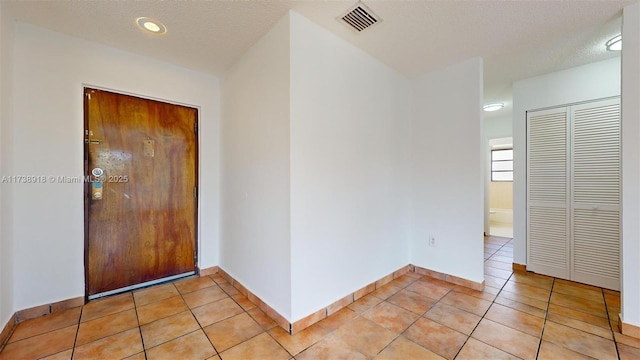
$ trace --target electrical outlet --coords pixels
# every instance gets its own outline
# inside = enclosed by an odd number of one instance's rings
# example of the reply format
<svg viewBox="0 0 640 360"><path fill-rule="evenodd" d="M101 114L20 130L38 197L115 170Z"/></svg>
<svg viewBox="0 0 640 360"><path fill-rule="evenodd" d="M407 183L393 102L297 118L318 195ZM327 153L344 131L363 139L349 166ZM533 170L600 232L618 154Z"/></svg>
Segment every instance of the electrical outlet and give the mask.
<svg viewBox="0 0 640 360"><path fill-rule="evenodd" d="M435 247L436 245L436 238L432 236L430 236L429 239L429 244L430 246Z"/></svg>

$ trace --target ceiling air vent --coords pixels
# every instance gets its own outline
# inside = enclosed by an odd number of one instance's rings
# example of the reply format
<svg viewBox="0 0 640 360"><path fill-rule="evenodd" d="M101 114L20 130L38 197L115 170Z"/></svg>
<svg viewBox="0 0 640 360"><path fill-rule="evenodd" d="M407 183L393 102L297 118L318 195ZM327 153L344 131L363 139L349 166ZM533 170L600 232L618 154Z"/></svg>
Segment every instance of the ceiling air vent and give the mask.
<svg viewBox="0 0 640 360"><path fill-rule="evenodd" d="M358 3L340 19L352 28L359 32L360 32L368 28L377 23L382 21L372 10L362 3L360 2Z"/></svg>

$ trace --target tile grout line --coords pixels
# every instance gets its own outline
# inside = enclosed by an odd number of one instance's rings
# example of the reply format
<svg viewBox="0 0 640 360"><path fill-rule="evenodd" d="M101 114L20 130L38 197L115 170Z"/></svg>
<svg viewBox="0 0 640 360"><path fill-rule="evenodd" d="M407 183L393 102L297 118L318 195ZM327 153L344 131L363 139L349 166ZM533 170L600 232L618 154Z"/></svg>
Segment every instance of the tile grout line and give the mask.
<svg viewBox="0 0 640 360"><path fill-rule="evenodd" d="M495 300L509 281L513 276L514 272L512 271L511 275L506 280L493 299L491 303L487 309L478 322L471 331L467 338L453 358L454 359L457 357L473 334L481 322L485 317L488 312L495 303ZM514 354L512 354L502 349L496 347L490 344L488 344L480 340L474 338L474 339L483 343L491 347L511 355L518 357ZM485 263L494 255L504 247L508 243L513 241L513 238L505 243L488 258L484 260Z"/></svg>
<svg viewBox="0 0 640 360"><path fill-rule="evenodd" d="M220 285L216 280L212 278L212 279L217 286L219 286L221 290L241 308L253 321L257 323L253 318L248 312L248 310L246 310L237 302L235 298L222 287ZM269 333L269 331L265 329L259 324L258 324L264 331L266 333L293 358L293 355ZM246 342L262 334L257 334L225 350L226 351L238 346L245 342ZM237 291L235 287L223 278L224 281ZM218 352L218 356L222 359L222 356ZM260 309L257 306L255 307Z"/></svg>
<svg viewBox="0 0 640 360"><path fill-rule="evenodd" d="M401 336L412 326L419 320L424 317L429 320L433 321L440 325L464 335L467 337L460 348L456 353L453 358L455 358L467 342L473 332L476 329L480 322L485 316L488 311L495 301L496 295L487 309L484 313L480 318L480 319L469 335L461 333L460 331L453 329L446 325L438 322L434 320L429 319L425 317L426 313L430 311L434 307L441 302L441 300L448 296L451 292L455 292L454 286L442 296L438 299L426 310L403 331L396 336L393 340L382 349L380 350L379 355L385 349L392 343ZM483 260L483 264L485 262L496 253L501 250L508 243L513 240L510 240L503 244L489 256L489 258ZM422 278L428 276L423 276L416 279L412 282L401 288L406 290L409 286ZM432 352L437 354L436 352L423 346L423 345L415 343L415 342L408 338L406 339L425 349ZM503 284L498 293L499 294L502 289L513 275L513 271L512 273L505 283ZM429 297L425 295L417 294L421 296ZM467 312L469 312L463 309L458 309ZM411 291L410 289L406 291ZM382 300L388 302L387 300ZM476 313L475 315L479 316ZM479 298L483 300L485 299ZM393 303L389 303L393 305ZM471 296L473 295L468 295ZM474 313L469 313L472 314Z"/></svg>
<svg viewBox="0 0 640 360"><path fill-rule="evenodd" d="M620 356L618 350L618 343L615 339L615 332L611 322L608 309L608 304L604 296L605 288L599 287L593 285L585 284L593 287L597 287L603 296L603 300L606 314L606 318L608 325L608 329L612 334L612 340L584 329L567 324L565 324L552 320L548 320L553 323L570 328L579 332L583 332L590 335L609 341L613 342L616 349L616 354L620 360ZM553 277L553 286L548 305L549 308L551 304L550 302L557 280L566 281L579 284L582 284L575 281ZM594 326L604 330L606 329L597 325L592 324L585 320L576 319L569 315L566 316L558 314L558 315ZM557 291L556 294L563 296L578 298L578 296ZM579 351L554 343L554 344L586 356L590 356ZM577 312L588 315L599 317L599 316L592 313L586 312L578 309ZM550 312L548 309L545 313L545 327L547 322L547 316ZM554 304L558 307L568 308L564 305Z"/></svg>
<svg viewBox="0 0 640 360"><path fill-rule="evenodd" d="M78 326L76 330L76 334L74 338L74 341L72 347L71 359L73 359L74 353L75 353L76 345L79 333L80 326L82 322L81 323L82 316L84 309L84 305L82 305L80 310L80 314L78 320Z"/></svg>
<svg viewBox="0 0 640 360"><path fill-rule="evenodd" d="M76 332L74 338L73 346L69 349L64 349L60 351L50 354L43 356L44 358L58 354L70 350L72 351L72 357L75 350L77 338L78 334L82 311L83 311L84 305L82 305L80 310L80 315L77 324ZM22 339L13 342L11 343L15 343L33 338L34 337L40 336L52 333L58 331L62 330L73 325L67 325L59 328L55 328L41 333L32 335ZM0 346L0 356L6 345L9 345L9 341L11 337L17 328L17 324L16 327L12 331L5 342L4 346ZM40 316L40 318L52 315L51 313ZM73 309L73 308L62 310L67 311ZM37 319L36 317L32 319ZM27 320L32 320L31 318Z"/></svg>
<svg viewBox="0 0 640 360"><path fill-rule="evenodd" d="M544 334L546 327L550 304L551 299L556 282L556 278L552 276L552 284L547 302L547 308L545 311L545 316L543 320L542 331L541 329L540 338L538 344L538 348L536 354L536 359L538 358L540 351L543 339ZM565 348L564 346L561 347Z"/></svg>
<svg viewBox="0 0 640 360"><path fill-rule="evenodd" d="M277 343L280 347L284 349L288 355L292 357L291 358L292 360L295 356L296 355L292 355L287 348L282 345L278 340L274 338L272 334L268 331L265 331L269 337ZM297 353L299 354L306 350L310 347L314 345L316 343L312 344L308 347L304 349ZM292 335L288 334L291 336L294 336ZM318 343L320 341L319 339Z"/></svg>
<svg viewBox="0 0 640 360"><path fill-rule="evenodd" d="M536 359L539 353L543 339L544 331L546 329L546 325L548 321L555 322L551 320L548 320L549 310L551 298L553 294L556 283L557 278L552 276L547 276L552 279L552 284L547 302L547 308L545 311L545 315L543 323L542 330L540 334L540 338L536 355ZM608 305L604 296L604 288L600 287L598 288L603 296L603 300L605 305L605 310L607 314L607 318L609 326L609 329L612 333L613 341L617 354L619 360L620 358L618 350L618 346L611 323L609 314L608 309ZM570 328L588 333L590 332L567 325L564 325ZM564 346L561 346L562 348L575 351ZM584 353L578 352L580 354L585 355ZM600 336L596 334L592 335Z"/></svg>
<svg viewBox="0 0 640 360"><path fill-rule="evenodd" d="M296 356L307 350L316 344L322 341L326 338L330 336L340 328L345 325L352 322L360 317L362 317L366 320L373 321L362 316L365 312L366 313L370 311L384 302L389 302L387 300L396 294L405 289L410 285L422 277L422 274L419 278L414 278L414 281L404 286L395 286L400 289L392 295L384 299L380 297L372 294L375 290L370 293L366 294L359 299L342 308L343 309L347 309L355 313L355 316L342 324L336 329L330 331L320 340L312 344L298 353ZM350 305L369 295L377 299L382 300L378 303L370 307L359 313L349 308ZM378 354L382 352L385 349L403 333L401 331L397 336L392 339L387 345L382 348ZM366 357L366 355L359 351L355 349L350 349ZM388 303L392 305L408 311L410 311L394 304ZM375 323L385 329L390 330L382 325ZM390 284L396 279L394 279L383 286ZM329 317L328 315L325 319ZM322 320L318 322L319 324ZM414 322L418 320L416 319Z"/></svg>
<svg viewBox="0 0 640 360"><path fill-rule="evenodd" d="M138 314L137 310L137 306L135 302L135 298L133 295L134 291L128 291L120 293L111 295L97 299L94 299L94 301L98 301L102 299L107 299L111 297L122 296L120 295L130 294L132 299L133 304L133 308L129 308L118 311L113 313L107 314L88 320L83 323L87 323L96 321L103 318L120 314L128 311L133 310L136 316L137 321L139 330L141 331L141 326L139 322ZM100 340L132 330L133 326L132 328L121 330L117 332L107 335L103 335L91 341L84 344L78 345L81 346L87 345ZM145 360L146 358L146 350L143 342L143 351L145 354ZM82 313L86 305L86 304L82 306ZM153 303L165 300L164 298ZM139 290L150 288L149 287L138 289ZM144 304L143 306L149 305L154 303ZM76 345L74 344L74 353ZM143 339L142 334L141 335L141 339ZM163 285L162 283L157 285ZM79 323L82 324L82 321ZM79 335L79 328L78 333Z"/></svg>
<svg viewBox="0 0 640 360"><path fill-rule="evenodd" d="M80 317L78 321L78 328L74 339L74 343L72 352L72 356L78 346L82 346L87 345L114 335L120 334L126 331L132 330L134 328L122 330L112 334L101 336L87 343L78 345L77 341L79 334L79 328L82 323L87 323L101 319L110 316L116 315L133 309L135 313L137 318L137 313L135 303L132 309L126 309L110 314L103 315L83 322L82 319L82 315L84 312L84 308L87 304L80 306L81 310ZM42 335L63 329L62 328L58 329L50 330L41 334L34 335L29 337L29 338ZM120 293L118 294L114 294L113 296L123 295L128 293L132 294L132 292L130 291ZM20 341L28 339L28 338L18 340ZM43 316L48 316L52 314L48 314Z"/></svg>
<svg viewBox="0 0 640 360"><path fill-rule="evenodd" d="M214 282L215 286L218 286L223 292L226 295L236 303L242 309L246 312L235 300L213 277L213 275L208 275L209 278ZM195 315L192 310L191 307L187 306L196 320L196 321L203 331L204 333L204 329L202 326L200 322ZM221 352L219 352L207 335L207 338L214 348L215 351L219 358L222 359ZM256 336L254 336L235 345L227 349L225 349L225 351L229 350L249 340L254 338ZM213 302L212 303L218 302L219 301L220 301L225 299L220 299ZM204 306L207 304L204 304L200 306ZM222 321L226 320L227 319L223 319ZM224 281L228 283L226 280ZM228 319L232 317L227 318ZM206 336L206 331L205 334Z"/></svg>
<svg viewBox="0 0 640 360"><path fill-rule="evenodd" d="M175 287L178 294L173 296L180 296L183 300L188 310L182 311L184 312L189 311L198 325L199 329L194 330L181 335L169 340L165 341L154 346L154 348L163 344L165 344L171 341L178 339L196 332L201 329L211 344L216 354L213 356L217 355L221 358L220 354L213 343L211 341L204 330L204 328L193 312L191 307L187 305L187 304L184 298L184 294L175 286L174 282L169 282ZM153 323L181 313L180 311L179 313L170 315L166 317L155 320L145 325ZM198 306L198 307L217 302L224 299L221 299L205 304ZM215 284L211 286L219 286L216 281L207 275ZM167 299L163 299L144 305L144 306L148 305L162 301ZM192 291L193 292L204 289L207 287L200 289ZM228 297L232 298L232 297L225 292ZM145 359L146 357L146 348L145 346ZM224 292L225 289L219 288ZM136 307L136 316L137 314L137 305ZM184 280L184 278L178 280ZM223 319L222 321L227 319ZM144 348L144 341L143 346Z"/></svg>
<svg viewBox="0 0 640 360"><path fill-rule="evenodd" d="M606 300L606 297L604 292L604 288L600 288L604 303L605 307L605 311L607 315L607 321L609 325L609 329L610 329L614 345L618 359L621 359L617 341L616 340L615 333L613 329L613 327L611 323L611 319L609 313L609 306Z"/></svg>
<svg viewBox="0 0 640 360"><path fill-rule="evenodd" d="M193 312L191 308L187 305L182 292L178 290L173 281L164 284L172 284L178 293L178 295L170 296L169 298L177 296L180 296L185 304L188 310L187 310L161 318L157 319L144 325L148 325L153 323L187 311L191 313L199 327L200 328L186 333L158 344L152 347L153 348L160 346L167 343L194 333L198 331L198 330L202 330L205 335L216 353L214 356L219 354L217 350L213 344L204 331L204 329ZM144 344L144 339L141 332L141 335L145 355L145 359L147 359L146 348ZM167 299L169 299L165 298L143 305L144 306L150 305ZM136 317L137 315L137 305L135 305L135 296L134 298L134 308L136 311ZM174 281L183 280L186 278L182 278ZM140 333L142 325L139 325ZM217 285L213 279L211 280ZM139 318L138 321L139 324Z"/></svg>
<svg viewBox="0 0 640 360"><path fill-rule="evenodd" d="M452 288L433 304L426 310L421 314L419 315L417 319L410 324L405 330L401 332L395 337L391 340L389 344L388 344L378 352L378 354L388 347L394 341L404 334L408 328L409 328L422 317L437 304L445 297L451 293L454 289L453 286ZM407 290L408 288L409 287L417 281L421 280L424 276L419 277L421 278L414 278L414 280L407 284L403 286L398 286L401 290L395 293L397 293L402 290L405 290L410 291L412 290ZM315 344L321 341L334 332L335 330L328 333L324 336L318 341L311 344L306 348L300 351L298 354L303 352L314 345ZM357 317L363 317L363 313L364 314L379 305L377 304L366 310L361 313L357 314ZM485 316L489 309L495 302L495 298L497 298L497 294L491 303L491 304L487 309L481 318L481 320L485 318ZM513 276L513 272L509 278L508 278L500 289L500 292L502 289L511 278ZM230 297L237 303L236 299L228 293L226 291L224 292ZM393 305L393 304L388 302L388 298L387 299L383 299L379 298L382 304L382 302L387 302ZM472 335L467 335L467 338L463 345L464 346L468 340L471 336ZM508 242L504 244L496 251L496 252L501 250ZM269 334L275 341L279 343L274 337ZM248 311L241 307L245 313ZM286 351L292 356L290 352L285 348ZM349 320L351 321L355 319L356 318ZM420 346L424 348L424 346L420 345ZM220 288L224 291L222 287ZM375 297L377 296L373 295L371 295ZM477 326L479 324L476 324L476 328ZM470 332L473 333L473 331ZM250 339L245 340L246 341ZM445 326L447 325L442 325ZM475 326L474 329L475 331ZM267 332L269 331L264 331ZM459 353L460 349L458 352Z"/></svg>
<svg viewBox="0 0 640 360"><path fill-rule="evenodd" d="M138 324L138 328L140 336L144 357L145 355L145 360L149 360L147 358L147 350L144 343L144 338L143 336L138 313L138 306L137 306L135 297L133 291L131 291L131 296L133 303L134 307L134 311L136 315L136 319Z"/></svg>
<svg viewBox="0 0 640 360"><path fill-rule="evenodd" d="M285 347L285 349L292 357L293 360L298 355L309 349L318 343L322 341L338 330L341 327L355 320L360 317L365 313L371 310L379 305L384 302L387 302L387 299L383 299L377 296L373 295L373 291L367 294L366 294L359 299L342 308L347 310L349 306L362 298L369 295L381 300L379 303L368 308L361 313L358 313L350 308L349 310L354 312L356 315L355 317L347 321L343 324L337 329L330 331L326 334L319 340L311 344L307 347L298 352L296 355L292 355ZM396 294L404 289L414 282L420 278L415 278L415 280L408 284L403 287L401 286L396 286L400 288L400 289ZM401 335L399 333L395 338L381 350L378 354L384 350L391 343ZM363 355L363 356L367 357L366 355L359 351L355 349L350 349L352 350ZM270 336L284 348L278 341L277 339L273 338L269 332ZM322 320L318 322L315 324L319 324ZM385 329L390 330L382 326L380 326ZM371 321L370 319L364 318L367 320ZM390 284L394 279L387 284ZM295 336L294 334L289 336ZM398 306L393 304L391 305ZM405 308L399 307L403 309ZM329 317L325 317L325 319L327 318ZM403 275L404 276L407 274ZM323 325L318 325L321 326Z"/></svg>
<svg viewBox="0 0 640 360"><path fill-rule="evenodd" d="M326 339L345 325L360 317L364 319L370 320L363 315L370 312L382 303L386 303L404 309L404 307L389 302L388 300L400 292L406 290L426 298L430 298L429 296L420 294L415 291L408 288L420 281L428 282L430 279L439 280L422 275L418 277L409 276L405 274L405 276L412 278L409 282L401 286L397 284L398 290L392 295L383 300L380 296L370 295L380 300L380 302L366 309L360 313L356 313L354 318L347 320L334 330L328 332L324 335L304 349L298 352L296 356L301 354L318 343ZM418 345L422 348L435 352L427 347L414 342L413 340L409 339L405 335L408 329L415 325L415 323L423 317L429 320L426 316L426 314L439 304L443 303L442 300L453 292L463 294L488 301L488 299L458 291L457 286L454 285L437 300L426 309L422 314L414 313L414 314L419 315L416 319L397 335L377 353L378 355L388 348L393 342L402 337ZM478 322L466 337L466 338L454 356L454 358L458 357L463 348L465 347L472 335L479 325L480 322L485 319L488 312L494 304L497 304L508 307L513 310L520 312L521 310L495 302L499 295L505 291L509 292L505 288L507 283L514 280L517 272L512 270L508 278L503 283L500 288L495 288L492 286L488 286L494 289L498 289L497 293L493 297L490 304ZM544 310L544 317L541 331L538 336L540 336L536 353L536 357L540 356L541 346L546 328L546 324L551 322L556 323L556 321L549 319L550 311L550 301L554 293L559 294L563 294L555 291L555 285L561 285L562 283L555 280L561 280L554 277L549 277L551 280L551 288L546 303L546 310ZM604 300L605 310L607 314L606 318L608 321L609 330L611 331L616 352L618 358L620 358L620 351L618 347L618 343L615 338L615 328L612 324L612 317L608 310L615 308L616 302L614 298L610 303L607 300L607 294L604 288L600 288L600 293ZM257 322L249 312L237 302L240 300L228 293L224 288L220 287L218 282L213 277L213 275L206 275L212 280L213 284L217 286L241 308L243 312L247 314L253 321ZM138 306L133 295L133 291L129 293L133 301L133 308L136 313L137 322L143 348L143 353L146 360L147 356L146 349L143 339L138 311ZM84 307L86 304L81 306L80 313L77 324L77 328L75 334L71 355L74 356L77 344L77 340L79 339L79 328L82 323L82 316L84 313ZM199 328L193 331L175 338L170 341L183 337L199 330L205 331L204 329L194 314L191 307L187 305L187 309L190 311L191 315L195 318ZM487 258L483 262L485 268L487 267L486 262L499 252L505 249L506 246L513 242L510 240L503 244ZM265 327L262 327L258 322L258 325L262 328L263 332L267 332L271 339L278 343L280 347L282 347L290 357L293 356L288 350L273 337ZM172 282L178 293L186 305L185 295L194 291L191 291L184 293L178 290L176 284ZM101 316L97 317L99 318L88 320L91 321L96 320L123 312L128 310L123 310L123 311ZM246 342L256 337L258 335L255 335L229 348L230 349ZM221 358L221 356L213 344L211 339L207 336L207 338L211 344L217 356ZM491 347L506 353L511 353L498 347L482 342L484 344ZM442 324L441 325L454 331L461 332L446 325ZM566 325L573 329L576 329L581 331L585 331L572 326ZM472 313L466 310L458 308L459 310ZM508 326L510 328L519 331L518 329ZM92 341L95 341L106 337L103 337ZM564 348L570 350L568 347L562 346ZM431 320L437 323L440 323L435 320ZM514 300L512 301L521 302L518 300ZM169 341L166 341L161 344L167 343ZM354 351L359 352L358 350L352 349ZM501 260L494 260L497 261L504 262ZM530 283L521 283L527 285ZM162 301L163 300L158 300L154 302ZM153 321L161 320L160 318ZM532 287L536 285L528 285ZM229 288L229 292L233 289ZM261 331L259 335L263 334ZM474 339L474 340L481 341L476 339Z"/></svg>
<svg viewBox="0 0 640 360"><path fill-rule="evenodd" d="M538 343L538 347L536 353L536 358L538 357L542 342L544 331L546 327L547 319L549 311L550 301L553 294L553 289L555 286L556 279L555 277L551 277L552 281L551 287L549 292L549 296L548 296L546 309L544 311L545 317L544 315L542 327L540 334L540 338ZM519 311L518 309L514 309L514 310ZM510 276L510 278L507 282L512 278ZM518 330L519 332L518 328L513 330ZM513 277L513 274L515 271L512 274ZM563 348L565 348L564 345ZM502 293L502 288L501 291Z"/></svg>
<svg viewBox="0 0 640 360"><path fill-rule="evenodd" d="M176 287L176 289L186 306L190 314L191 314L198 325L200 330L201 330L213 348L217 356L221 359L220 353L218 351L212 341L209 337L204 330L204 328L200 322L197 317L193 312L193 310L187 303L182 292ZM174 339L169 340L168 342L193 333L199 330L198 329L191 332L182 335ZM206 276L217 286L219 285L213 280L210 276ZM202 289L196 290L191 292L194 292ZM224 289L220 288L222 289L224 293ZM200 306L207 305L204 304ZM159 346L160 344L156 345ZM175 283L174 286L175 288ZM146 350L145 353L146 355Z"/></svg>
<svg viewBox="0 0 640 360"><path fill-rule="evenodd" d="M252 321L256 322L260 328L262 328L267 335L273 340L290 355L292 360L295 357L288 350L269 333L269 330L266 329L259 324L257 322L248 312L248 310L245 310L236 300L236 299L223 288L222 288L218 282L210 276L211 280L230 298L252 319ZM260 333L249 338L225 350L226 351L236 347L262 334L263 333ZM222 360L222 355L216 350L217 354L220 358ZM233 287L229 282L223 279L228 284ZM259 309L257 306L255 307ZM303 349L301 352L304 351ZM220 320L223 321L225 320ZM215 350L215 345L214 348Z"/></svg>
<svg viewBox="0 0 640 360"><path fill-rule="evenodd" d="M222 287L220 285L212 276L214 275L212 275L207 276L213 281L216 286L217 286L231 299L245 312L247 312L243 307L238 304L236 300ZM259 335L260 334L258 334L235 345L227 349L225 349L225 351L229 350L245 342L250 340ZM221 353L217 350L209 337L207 336L208 339L211 343L219 358L222 359ZM196 317L196 320L201 327L204 333L204 329ZM255 321L252 317L248 314L250 318ZM214 301L215 302L219 301L224 299L222 299ZM188 306L191 312L192 309ZM225 282L227 282L228 283L229 282L225 280ZM229 319L232 317L228 317L230 318L226 318ZM223 319L222 321L227 320ZM234 285L229 284L232 286ZM210 326L214 324L209 325ZM233 315L236 316L238 315ZM205 334L206 336L206 331Z"/></svg>
<svg viewBox="0 0 640 360"><path fill-rule="evenodd" d="M401 332L395 337L385 346L375 355L378 355L381 353L387 348L395 341L399 338L420 319L443 298L449 294L454 289L452 288L444 294L444 295L425 310L417 319L412 322ZM403 290L405 290L412 284L426 276L425 274L419 278L415 278L415 280L403 287L397 292L393 295L382 301L383 302L388 302L388 299ZM437 354L436 352L429 349L420 344L415 343L414 341L405 336L404 337L408 340L417 345L427 350ZM400 306L399 307L408 311L411 311ZM395 304L389 302L389 304L396 306ZM373 308L366 310L368 311L374 308L375 306L371 307ZM418 294L421 296L429 297L424 295ZM406 291L411 291L410 289Z"/></svg>
<svg viewBox="0 0 640 360"><path fill-rule="evenodd" d="M349 310L354 312L356 315L354 318L347 321L339 327L344 326L362 316L366 320L373 321L363 316L363 314L368 312L383 303L386 302L393 306L399 307L399 308L413 313L413 312L400 306L396 305L387 301L396 294L403 290L405 290L412 284L426 276L420 275L420 277L415 278L411 277L415 280L403 286L396 286L401 289L385 299L383 299L371 293L365 295L362 297L370 295L382 301L368 308L361 313L358 313L350 308ZM333 333L339 329L336 329L329 332L320 340L310 345L306 348L300 351L296 356L307 350L316 344L322 341ZM403 334L406 329L396 336L385 346L375 355L379 354ZM407 329L411 326L423 316L419 315L417 319L412 322L407 328ZM384 329L391 330L379 324L374 321L374 323L384 328ZM351 349L361 354L366 357L366 355L355 349ZM343 308L347 309L348 305ZM424 312L426 313L431 307ZM422 297L424 295L418 294ZM406 274L401 276L407 276ZM389 284L394 281L392 280Z"/></svg>
<svg viewBox="0 0 640 360"><path fill-rule="evenodd" d="M202 330L210 344L211 344L213 348L216 353L214 356L216 355L222 358L219 351L217 350L215 346L206 334L202 325L193 312L193 309L187 304L185 298L184 300L184 295L193 292L208 288L208 287L192 291L187 293L183 293L176 287L174 282L170 283L175 286L177 293L179 294L175 296L180 296L183 300L188 310L194 318L199 327L199 329L183 334L173 339L171 339L156 345L156 347L169 342L183 337L198 331L198 330ZM237 303L233 297L221 287L219 285L210 275L206 275L206 277L210 278L213 283L211 287L216 286L220 288L225 294L227 296L233 300L237 305ZM241 343L235 345L230 348L225 350L225 351L230 349L243 343L244 342L249 340L255 337L255 336L241 342ZM215 301L198 306L198 307L213 303L224 299L220 299ZM166 317L161 319L157 319L149 323L150 324L157 321L168 318ZM238 304L242 310L246 313L248 312ZM231 318L232 317L215 322L217 323ZM201 277L200 276L196 277L193 277L193 279ZM163 300L159 300L154 302L158 302ZM145 349L145 357L146 355L146 347ZM173 314L172 317L177 314ZM148 303L144 305L149 305ZM253 322L255 320L252 318ZM185 280L184 279L179 280Z"/></svg>
<svg viewBox="0 0 640 360"><path fill-rule="evenodd" d="M467 337L460 348L456 353L453 358L455 358L467 342L471 335L475 330L486 314L495 301L496 295L487 309L469 335L460 332L444 324L440 324L440 323L434 320L429 319L425 317L426 313L430 311L434 307L444 298L454 291L455 286L454 286L435 302L426 310L403 331L399 333L396 337L378 352L378 355L392 343L401 336L406 333L407 330L412 326L419 320L424 317L429 320L433 321L440 325L447 327L447 328L462 334ZM499 251L508 243L512 241L512 239L505 243L500 246L496 251L491 254L489 258L483 260L483 263L487 261L492 256ZM417 278L412 282L401 288L399 292L403 289L407 289L410 285L418 281L424 277L429 277L424 275L419 278ZM405 336L408 340L421 347L436 354L441 355L432 350L427 348L420 344L416 343L410 339ZM498 293L499 294L502 289L506 284L513 274L513 271L512 274L503 285ZM429 297L424 295L420 294L420 296ZM468 312L467 310L461 309L460 310ZM387 299L382 302L388 302ZM410 289L406 291L411 291ZM393 303L389 303L393 305ZM492 345L486 344L490 346ZM361 316L360 314L357 315ZM367 310L368 311L371 309Z"/></svg>

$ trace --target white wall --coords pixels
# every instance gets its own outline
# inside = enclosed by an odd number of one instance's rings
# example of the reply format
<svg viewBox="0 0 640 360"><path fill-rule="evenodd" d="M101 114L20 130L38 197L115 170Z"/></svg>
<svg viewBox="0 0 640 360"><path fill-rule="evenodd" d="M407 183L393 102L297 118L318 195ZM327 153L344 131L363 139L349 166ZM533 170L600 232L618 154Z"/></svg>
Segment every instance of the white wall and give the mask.
<svg viewBox="0 0 640 360"><path fill-rule="evenodd" d="M635 4L625 8L623 16L622 89L622 130L623 187L622 218L623 226L622 239L622 322L640 327L640 224L638 220L640 216L640 109L640 4Z"/></svg>
<svg viewBox="0 0 640 360"><path fill-rule="evenodd" d="M484 119L484 136L487 140L491 139L511 137L513 132L512 125L512 115L507 115L498 118Z"/></svg>
<svg viewBox="0 0 640 360"><path fill-rule="evenodd" d="M13 21L8 13L4 3L0 3L0 176L11 174L11 161L8 151L11 145L11 99L11 77L13 37ZM11 212L12 184L0 184L0 329L5 325L15 310L14 306L13 257L13 246L11 228L12 210Z"/></svg>
<svg viewBox="0 0 640 360"><path fill-rule="evenodd" d="M412 223L411 262L416 265L478 282L484 282L483 264L484 182L484 152L482 132L483 127L481 111L483 95L482 60L475 58L432 73L415 80L413 84L412 145L412 204L413 212ZM436 246L429 246L428 241L429 236L436 238Z"/></svg>
<svg viewBox="0 0 640 360"><path fill-rule="evenodd" d="M516 81L513 86L513 101L514 175L514 263L526 264L526 111L531 110L620 95L620 58L611 59L537 77Z"/></svg>
<svg viewBox="0 0 640 360"><path fill-rule="evenodd" d="M292 262L292 320L295 321L408 264L408 220L409 216L408 195L409 124L408 119L408 81L398 73L298 14L291 13L291 218Z"/></svg>
<svg viewBox="0 0 640 360"><path fill-rule="evenodd" d="M291 260L290 256L289 147L289 19L287 15L246 53L225 74L222 88L223 98L222 148L223 166L221 223L222 229L220 266L226 271L283 316L289 319L291 315Z"/></svg>
<svg viewBox="0 0 640 360"><path fill-rule="evenodd" d="M49 31L29 25L18 23L15 29L14 75L13 82L13 143L11 151L14 175L54 175L77 176L83 174L83 84L87 84L158 99L162 99L199 107L200 125L200 153L199 266L205 268L218 264L218 250L219 122L219 87L217 78L173 65ZM47 184L14 186L13 217L15 310L22 309L84 295L84 256L83 184Z"/></svg>

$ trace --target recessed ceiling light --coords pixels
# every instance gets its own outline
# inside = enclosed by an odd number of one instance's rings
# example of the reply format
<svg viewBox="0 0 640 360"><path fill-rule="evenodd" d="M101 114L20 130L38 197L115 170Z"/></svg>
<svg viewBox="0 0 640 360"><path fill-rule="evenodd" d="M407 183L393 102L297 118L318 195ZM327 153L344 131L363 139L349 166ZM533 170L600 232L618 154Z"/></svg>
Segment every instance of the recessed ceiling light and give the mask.
<svg viewBox="0 0 640 360"><path fill-rule="evenodd" d="M136 23L143 29L150 32L157 34L162 34L166 33L166 28L163 24L158 21L145 17L140 17L136 19Z"/></svg>
<svg viewBox="0 0 640 360"><path fill-rule="evenodd" d="M501 103L493 103L495 104L491 104L485 105L483 106L483 110L489 112L496 111L503 108L505 104Z"/></svg>
<svg viewBox="0 0 640 360"><path fill-rule="evenodd" d="M609 51L618 51L622 50L622 44L621 39L622 41L622 35L618 34L606 42L606 49Z"/></svg>

